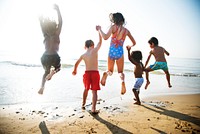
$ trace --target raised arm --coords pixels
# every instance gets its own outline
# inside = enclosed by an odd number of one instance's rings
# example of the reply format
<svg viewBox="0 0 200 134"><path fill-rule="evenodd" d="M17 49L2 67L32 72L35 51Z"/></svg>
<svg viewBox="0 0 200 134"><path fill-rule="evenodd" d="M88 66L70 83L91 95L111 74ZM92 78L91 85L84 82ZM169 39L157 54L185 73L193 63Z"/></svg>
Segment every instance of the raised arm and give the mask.
<svg viewBox="0 0 200 134"><path fill-rule="evenodd" d="M62 25L63 21L62 23L62 17L60 11L60 10L57 4L54 4L54 8L57 12L58 18L58 27L56 33L59 35L61 32Z"/></svg>
<svg viewBox="0 0 200 134"><path fill-rule="evenodd" d="M44 26L44 22L43 24L44 20L44 17L43 16L39 16L39 20L41 29L43 34L45 34L45 32L43 28Z"/></svg>
<svg viewBox="0 0 200 134"><path fill-rule="evenodd" d="M99 30L100 26L96 26L96 30L98 31L99 37L99 41L96 47L95 47L97 50L97 52L100 48L102 44L102 37L100 33L100 28Z"/></svg>
<svg viewBox="0 0 200 134"><path fill-rule="evenodd" d="M132 43L132 45L127 46L130 48L136 45L136 42L129 30L126 31L128 31L127 35L131 41Z"/></svg>
<svg viewBox="0 0 200 134"><path fill-rule="evenodd" d="M126 48L127 48L128 53L128 57L129 61L135 65L138 64L135 60L131 58L130 50L131 48L127 46Z"/></svg>
<svg viewBox="0 0 200 134"><path fill-rule="evenodd" d="M104 33L101 28L101 26L99 26L99 29L98 29L100 33L104 40L106 40L111 36L112 32L113 26L110 27L107 33Z"/></svg>

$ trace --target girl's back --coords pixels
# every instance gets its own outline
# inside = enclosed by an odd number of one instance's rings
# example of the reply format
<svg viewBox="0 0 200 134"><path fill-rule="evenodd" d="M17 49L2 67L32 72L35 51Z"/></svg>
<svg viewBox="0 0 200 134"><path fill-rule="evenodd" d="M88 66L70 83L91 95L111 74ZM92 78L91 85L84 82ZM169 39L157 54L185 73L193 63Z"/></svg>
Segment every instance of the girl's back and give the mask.
<svg viewBox="0 0 200 134"><path fill-rule="evenodd" d="M112 38L116 38L116 40L125 40L125 38L127 33L125 32L127 32L126 28L125 28L122 26L113 25L113 29Z"/></svg>

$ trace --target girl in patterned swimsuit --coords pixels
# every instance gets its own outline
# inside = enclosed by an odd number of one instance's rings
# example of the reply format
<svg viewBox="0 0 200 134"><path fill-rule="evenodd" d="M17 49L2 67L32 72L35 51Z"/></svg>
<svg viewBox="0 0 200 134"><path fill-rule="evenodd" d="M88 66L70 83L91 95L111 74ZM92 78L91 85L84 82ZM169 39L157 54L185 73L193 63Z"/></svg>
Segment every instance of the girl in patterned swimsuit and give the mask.
<svg viewBox="0 0 200 134"><path fill-rule="evenodd" d="M107 40L112 34L111 40L108 57L108 69L107 71L103 73L103 76L101 80L101 84L104 86L105 86L106 80L108 75L112 75L114 69L114 65L116 61L117 67L117 68L121 81L122 81L121 94L123 94L126 92L125 81L124 83L125 77L125 76L123 72L124 66L124 55L123 46L126 36L128 36L132 43L133 44L126 47L130 48L136 44L135 40L128 29L127 29L123 26L125 21L125 20L122 14L120 13L111 13L109 16L112 24L107 33L104 33L101 28L101 26L98 26L98 28L104 40Z"/></svg>

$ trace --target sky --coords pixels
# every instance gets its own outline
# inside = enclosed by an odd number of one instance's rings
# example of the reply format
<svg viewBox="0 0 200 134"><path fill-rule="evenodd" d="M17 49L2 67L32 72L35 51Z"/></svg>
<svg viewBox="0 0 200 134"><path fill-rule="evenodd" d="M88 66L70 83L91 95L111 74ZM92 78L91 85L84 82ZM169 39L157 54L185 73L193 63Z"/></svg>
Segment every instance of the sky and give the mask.
<svg viewBox="0 0 200 134"><path fill-rule="evenodd" d="M109 18L109 14L119 12L123 14L126 23L125 26L131 33L136 41L136 45L131 50L141 50L145 61L150 49L148 41L152 36L157 37L159 41L159 45L165 48L170 53L170 57L187 58L200 58L200 1L198 0L122 0L75 0L71 1L61 0L0 0L0 52L4 52L15 55L15 58L21 59L28 57L34 61L40 61L39 59L44 51L43 37L39 23L38 16L41 14L45 14L46 16L50 16L56 19L56 14L51 5L55 3L59 6L63 20L63 25L60 37L61 40L59 53L63 62L66 63L70 59L77 59L84 51L84 42L89 39L92 39L97 45L98 39L98 33L95 29L95 25L101 25L103 31L107 32L111 24ZM107 60L110 39L106 40L103 40L102 46L99 52L99 59L103 60ZM124 47L132 44L127 36ZM125 57L127 56L126 49L124 49Z"/></svg>

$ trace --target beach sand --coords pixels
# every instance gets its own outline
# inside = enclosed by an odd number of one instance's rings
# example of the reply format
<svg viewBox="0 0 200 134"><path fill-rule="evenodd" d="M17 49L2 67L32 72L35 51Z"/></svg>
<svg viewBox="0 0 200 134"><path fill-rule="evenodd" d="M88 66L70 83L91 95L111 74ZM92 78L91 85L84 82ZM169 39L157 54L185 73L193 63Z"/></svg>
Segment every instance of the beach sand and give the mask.
<svg viewBox="0 0 200 134"><path fill-rule="evenodd" d="M89 105L87 106L85 111L82 111L80 107L69 107L62 103L55 104L53 103L46 103L41 104L35 103L24 104L8 105L0 105L0 134L29 134L33 133L38 134L49 134L47 133L56 134L74 134L78 133L89 134L93 133L104 134L129 134L131 133L142 134L146 133L151 134L173 134L186 133L194 134L200 133L200 94L193 94L191 95L177 95L155 96L148 97L142 98L142 105L134 105L132 100L126 101L126 103L121 102L117 105L111 104L103 100L99 100L97 106L100 110L100 113L97 115L92 115L89 110L91 106Z"/></svg>

